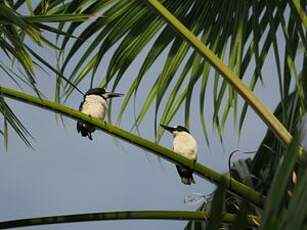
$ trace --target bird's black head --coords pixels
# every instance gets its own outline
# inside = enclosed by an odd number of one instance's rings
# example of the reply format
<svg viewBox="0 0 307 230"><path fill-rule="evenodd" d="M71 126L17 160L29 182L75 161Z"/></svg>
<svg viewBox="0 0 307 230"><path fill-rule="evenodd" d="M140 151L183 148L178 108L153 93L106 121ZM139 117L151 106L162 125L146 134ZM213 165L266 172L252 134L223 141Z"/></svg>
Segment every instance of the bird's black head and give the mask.
<svg viewBox="0 0 307 230"><path fill-rule="evenodd" d="M85 95L87 96L88 95L102 95L106 93L106 92L105 88L92 88L88 90Z"/></svg>
<svg viewBox="0 0 307 230"><path fill-rule="evenodd" d="M124 94L109 92L105 90L107 89L103 88L93 88L89 89L86 93L85 96L91 95L95 95L103 97L104 99L108 99L112 97L119 97L123 95L124 95Z"/></svg>
<svg viewBox="0 0 307 230"><path fill-rule="evenodd" d="M184 127L179 125L180 126L176 126L175 129L177 131L184 131L188 133L190 133L188 129Z"/></svg>
<svg viewBox="0 0 307 230"><path fill-rule="evenodd" d="M168 131L172 133L176 131L181 132L185 132L190 133L188 129L184 127L179 125L177 126L171 127L161 124L160 125L161 127Z"/></svg>

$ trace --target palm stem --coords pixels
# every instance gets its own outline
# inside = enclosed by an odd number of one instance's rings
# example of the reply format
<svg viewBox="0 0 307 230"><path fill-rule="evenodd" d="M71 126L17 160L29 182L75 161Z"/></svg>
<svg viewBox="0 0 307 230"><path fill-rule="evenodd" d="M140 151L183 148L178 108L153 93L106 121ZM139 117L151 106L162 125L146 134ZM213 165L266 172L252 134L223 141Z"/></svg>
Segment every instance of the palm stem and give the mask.
<svg viewBox="0 0 307 230"><path fill-rule="evenodd" d="M259 207L263 207L264 199L262 194L243 184L225 175L219 173L203 165L190 160L162 146L157 144L112 125L68 107L42 98L29 95L19 91L3 87L0 87L0 95L40 107L62 114L68 117L86 122L109 134L117 137L151 152L167 160L179 165L192 169L200 176L216 184L221 184L230 191L253 203Z"/></svg>
<svg viewBox="0 0 307 230"><path fill-rule="evenodd" d="M83 222L96 221L119 220L124 220L143 219L152 220L156 219L163 220L187 220L206 221L210 215L204 211L183 211L161 210L146 210L144 211L130 211L108 212L93 213L83 214L65 215L59 216L41 217L35 218L14 220L10 221L0 222L0 229L6 229L22 227L41 225L57 224L70 223ZM224 223L233 223L236 218L236 214L225 213L227 214L223 214L223 219L222 217ZM248 216L248 224L252 227L256 227L259 222L259 218L255 216Z"/></svg>
<svg viewBox="0 0 307 230"><path fill-rule="evenodd" d="M178 33L183 37L183 39L197 50L199 54L209 62L225 79L245 100L254 110L259 116L283 143L288 144L291 142L292 136L279 120L275 117L269 108L258 98L255 95L240 79L232 70L225 65L221 59L220 59L207 47L187 28L171 13L157 0L144 0Z"/></svg>

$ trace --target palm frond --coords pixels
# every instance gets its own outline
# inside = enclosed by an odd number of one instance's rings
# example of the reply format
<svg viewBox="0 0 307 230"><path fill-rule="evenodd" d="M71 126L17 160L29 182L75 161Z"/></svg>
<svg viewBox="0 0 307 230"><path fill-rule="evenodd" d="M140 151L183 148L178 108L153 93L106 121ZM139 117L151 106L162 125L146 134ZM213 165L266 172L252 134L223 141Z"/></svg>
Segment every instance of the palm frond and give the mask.
<svg viewBox="0 0 307 230"><path fill-rule="evenodd" d="M262 229L303 229L304 223L302 220L306 218L307 212L299 202L305 199L305 191L306 187L305 183L306 163L305 155L301 152L301 140L300 136L301 118L300 111L304 110L299 102L300 97L297 92L292 92L286 100L280 102L275 111L274 115L281 119L283 115L281 110L284 105L287 109L285 115L286 121L284 122L287 128L293 133L298 133L289 146L283 146L269 129L267 133L259 147L253 160L249 159L236 161L230 168L230 175L236 179L260 192L266 196L266 205L262 211L245 202L242 203L241 199L230 194L226 193L225 212L237 214L238 222L238 226L242 227L246 226L246 215L255 215L261 217L254 222ZM209 200L203 205L201 210L207 210L213 202ZM227 226L226 229L237 229L235 221L232 226ZM294 221L296 214L300 217L299 221Z"/></svg>
<svg viewBox="0 0 307 230"><path fill-rule="evenodd" d="M62 79L72 87L76 87L40 56L35 46L31 45L30 49L27 40L29 37L33 43L37 47L45 46L58 52L62 52L61 48L56 45L49 37L46 33L52 33L60 36L74 38L74 36L70 35L54 26L47 25L53 23L76 22L87 20L90 15L80 14L62 14L62 11L49 12L46 1L42 1L37 5L32 5L31 1L19 1L14 4L8 1L0 2L0 50L2 57L0 67L2 73L13 81L16 86L20 88L24 85L28 86L34 90L39 96L43 95L37 87L36 80L37 82L36 71L36 67L43 69L47 67L50 73L55 73L57 77ZM7 104L2 101L2 113L6 120L28 146L30 142L26 139L28 134L22 125ZM18 8L24 4L26 5L28 12L20 11L19 13ZM2 132L5 138L5 144L7 141L7 134L8 130L5 124L5 128ZM9 66L10 61L13 66ZM83 94L77 87L76 89Z"/></svg>
<svg viewBox="0 0 307 230"><path fill-rule="evenodd" d="M266 201L265 210L263 214L263 219L261 229L270 229L274 228L279 229L282 227L280 219L281 218L286 207L288 191L289 186L288 185L295 166L295 164L299 155L300 138L296 136L291 143L288 148L284 156L283 161L275 175Z"/></svg>
<svg viewBox="0 0 307 230"><path fill-rule="evenodd" d="M3 135L3 139L6 149L8 146L8 123L27 146L32 147L31 140L32 139L33 141L33 138L28 130L24 127L22 123L13 112L0 94L0 113L3 115L4 119L4 124L2 133Z"/></svg>
<svg viewBox="0 0 307 230"><path fill-rule="evenodd" d="M120 122L132 96L137 94L148 71L166 52L168 56L164 61L161 69L147 95L147 99L140 109L134 126L138 126L142 121L151 107L155 107L155 129L158 140L162 132L156 124L170 122L178 109L185 105L185 125L189 125L190 113L189 104L193 95L193 88L199 79L203 79L200 97L200 115L202 125L205 135L208 118L204 119L204 105L210 68L205 61L193 61L195 54L187 44L177 35L141 1L114 0L94 2L80 12L102 15L93 21L89 21L86 27L81 27L82 23L73 23L66 31L70 34L81 28L80 39L74 42L63 63L62 72L70 75L69 79L76 85L85 80L92 82L96 79L100 81L101 86L111 84L114 90L124 78L128 68L134 64L134 60L142 54L146 54L135 78L128 91L120 109L117 121ZM290 75L298 71L294 61L282 63L278 49L280 44L276 42L280 36L276 34L277 28L281 25L287 30L291 30L291 38L287 38L285 44L294 49L291 57L293 61L297 57L295 45L298 41L304 40L302 23L288 2L284 1L263 2L219 1L207 1L195 0L191 2L164 0L160 2L181 21L213 51L228 64L231 69L242 79L249 81L249 87L253 90L259 80L264 78L261 71L272 45L276 56L278 77L281 86L280 90L282 98L289 96L289 75L285 74L290 63L292 71ZM238 97L230 86L215 76L215 94L213 122L221 134L231 110L235 117L240 113L239 131L243 126L248 105L244 105L239 111ZM115 47L115 51L108 65L105 76L97 75L103 69L107 68L100 65L106 53ZM85 52L81 54L77 64L70 71L66 68L79 54L80 47L85 47ZM247 76L247 70L253 64L255 59L254 73L252 77ZM65 91L67 97L71 94L73 88L66 84ZM296 26L284 26L290 17ZM63 50L67 45L70 38L65 38L62 43ZM68 12L72 13L72 9L67 5ZM187 82L188 87L185 89L183 82ZM162 102L166 102L166 106L161 108ZM296 39L296 43L292 43L292 37ZM286 55L285 59L289 60L290 55ZM182 69L178 66L186 66Z"/></svg>

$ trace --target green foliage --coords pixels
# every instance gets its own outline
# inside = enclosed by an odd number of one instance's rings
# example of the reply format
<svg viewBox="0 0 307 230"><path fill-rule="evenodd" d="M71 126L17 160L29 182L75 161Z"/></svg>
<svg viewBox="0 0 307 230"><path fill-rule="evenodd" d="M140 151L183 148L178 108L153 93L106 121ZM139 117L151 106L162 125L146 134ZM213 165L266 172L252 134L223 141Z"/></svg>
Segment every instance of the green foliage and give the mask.
<svg viewBox="0 0 307 230"><path fill-rule="evenodd" d="M52 13L48 12L48 7L42 5L44 1L42 1L33 12L31 1L19 1L15 4L10 1L0 1L0 53L3 58L0 62L0 68L20 89L23 85L30 86L39 96L43 96L36 85L35 66L44 69L45 66L52 72L58 74L58 77L62 79L72 87L77 88L53 67L44 60L31 48L25 42L27 38L31 39L32 43L39 47L45 46L57 51L61 51L54 42L50 41L44 33L50 33L68 37L73 37L59 29L47 25L48 23L61 22L83 21L87 19L89 15L79 14L63 14L59 11ZM13 128L26 145L31 146L30 140L31 136L7 104L1 99L1 112L4 118L4 127L2 132L4 139L4 143L8 143L8 124ZM18 8L25 2L29 11L29 15L24 15L18 12ZM12 67L8 66L8 61L12 62ZM23 68L19 69L19 64Z"/></svg>
<svg viewBox="0 0 307 230"><path fill-rule="evenodd" d="M155 106L155 129L158 140L162 133L157 124L162 123L166 124L170 122L180 107L185 106L185 125L189 126L190 110L190 103L196 83L200 80L202 81L200 95L200 120L208 142L206 126L209 119L204 119L205 101L210 67L207 62L200 60L198 54L194 51L165 24L143 1L114 0L95 2L89 5L83 12L92 14L102 15L85 27L81 27L80 23L74 23L67 29L67 33L72 33L81 28L80 39L74 42L70 51L65 57L62 71L70 75L69 79L77 85L91 74L91 81L98 76L97 72L105 54L112 48L116 48L114 54L109 63L106 75L99 79L102 85L112 84L114 90L124 77L127 69L132 65L141 52L147 53L141 66L123 102L117 119L119 123L133 95L137 95L138 89L151 66L158 61L162 53L168 53L161 70L148 93L146 101L141 109L133 126L137 126L143 119L151 106ZM276 48L277 37L276 33L278 26L282 25L287 47L291 45L292 61L297 49L295 45L298 40L304 40L301 21L293 7L290 8L290 14L285 13L286 8L290 5L287 1L276 2L238 1L227 2L221 1L207 1L195 0L191 2L165 0L160 2L198 37L219 57L228 62L228 66L242 79L248 78L250 89L254 89L259 79L263 78L261 71L271 46L274 45L276 53L276 62L280 63L279 52ZM247 104L242 108L242 112L238 112L238 98L235 91L223 80L215 77L214 92L214 113L212 121L221 135L229 114L233 109L234 115L240 114L240 131L243 126L247 109ZM287 97L289 93L288 85L289 77L286 73L283 77L279 74L281 93L282 97ZM67 66L80 53L76 52L82 47L87 48L72 71L68 71ZM253 58L256 63L253 76L249 79L245 72L253 63ZM299 27L284 24L288 17ZM68 97L71 93L73 88L66 84L65 91ZM62 48L65 48L69 41L67 37L62 44ZM289 69L289 62L284 62L285 70ZM166 100L166 106L161 108L162 100ZM287 52L285 60L289 59L291 53ZM268 25L271 28L269 32L265 32ZM189 82L184 89L183 82ZM290 37L287 30L292 30ZM278 70L282 69L282 66L278 65ZM292 65L294 71L297 67ZM158 116L160 110L162 115Z"/></svg>
<svg viewBox="0 0 307 230"><path fill-rule="evenodd" d="M8 145L8 123L15 130L18 135L24 142L24 143L30 147L32 147L32 146L28 139L32 139L32 137L28 130L23 126L22 122L18 119L10 108L5 101L0 92L0 113L2 113L4 117L4 128L2 132L1 130L2 136L3 134L4 142L7 149Z"/></svg>
<svg viewBox="0 0 307 230"><path fill-rule="evenodd" d="M276 172L269 191L267 198L262 222L261 229L280 229L282 226L282 218L284 213L287 206L287 199L289 186L288 185L292 174L295 168L295 164L297 161L299 154L300 140L299 136L296 136L291 143L286 151L282 160L282 164L278 168L277 172Z"/></svg>
<svg viewBox="0 0 307 230"><path fill-rule="evenodd" d="M77 87L79 83L91 76L91 85L95 79L104 56L112 47L116 48L107 68L106 75L99 78L100 85L112 84L113 91L119 85L127 70L141 53L146 53L141 66L122 103L117 119L120 122L133 95L136 96L146 74L157 61L161 61L161 55L167 53L167 57L141 109L133 126L136 127L141 123L150 107L155 106L155 133L158 141L163 131L159 128L158 123L169 124L178 110L184 106L185 116L185 125L189 127L190 115L190 103L194 94L194 89L199 81L201 86L199 97L200 113L200 121L207 143L209 139L207 131L207 124L211 117L205 117L208 79L211 72L209 63L201 59L198 53L192 50L190 46L171 29L145 2L136 0L70 1L43 1L32 6L31 1L19 1L14 4L10 1L3 1L0 19L3 37L2 48L11 57L17 58L24 68L28 76L24 79L36 90L32 59L36 59L41 66L47 65L41 59L30 54L23 44L25 36L29 36L37 45L46 45L62 53L69 43L69 52L63 54L64 62L59 65L61 73L47 66L58 78L55 94L56 101L60 102L62 93L68 97ZM273 45L278 75L281 99L288 98L291 75L299 72L300 67L296 66L295 58L301 55L297 52L299 43L305 45L304 27L300 16L302 7L296 2L290 3L286 1L277 2L262 2L252 1L248 2L232 1L233 2L195 0L191 2L162 0L163 5L181 21L209 48L229 66L240 79L246 79L251 89L255 88L258 80L263 78L261 71L271 46ZM243 126L248 106L246 103L239 111L237 93L224 81L216 73L214 83L213 123L221 138L229 113L233 110L234 118L240 113L239 131ZM278 42L277 29L281 25L285 41L286 53L282 66ZM57 34L58 47L42 35L42 31ZM7 28L23 35L21 40L13 40ZM254 75L250 77L246 75L246 70L254 64L255 59ZM24 15L18 12L25 3L30 15ZM68 70L67 65L78 57L77 64ZM50 22L58 22L58 28L45 25ZM78 52L81 48L86 48L82 55ZM167 106L161 107L164 101ZM270 30L266 32L268 25ZM70 76L66 80L65 75Z"/></svg>

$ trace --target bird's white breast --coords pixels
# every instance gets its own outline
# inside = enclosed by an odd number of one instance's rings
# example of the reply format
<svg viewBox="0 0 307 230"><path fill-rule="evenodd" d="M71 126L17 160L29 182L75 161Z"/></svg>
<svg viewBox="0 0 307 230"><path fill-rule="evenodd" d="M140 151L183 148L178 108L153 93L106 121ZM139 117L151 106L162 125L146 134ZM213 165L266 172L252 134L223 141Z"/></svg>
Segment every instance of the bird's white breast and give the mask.
<svg viewBox="0 0 307 230"><path fill-rule="evenodd" d="M107 109L107 103L105 99L103 97L95 95L87 95L81 109L82 112L84 113L103 120L105 116L105 113Z"/></svg>
<svg viewBox="0 0 307 230"><path fill-rule="evenodd" d="M197 160L197 144L193 136L186 132L179 132L174 135L173 146L173 148L175 152L184 156L189 159L193 160Z"/></svg>

